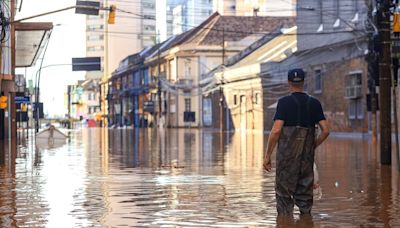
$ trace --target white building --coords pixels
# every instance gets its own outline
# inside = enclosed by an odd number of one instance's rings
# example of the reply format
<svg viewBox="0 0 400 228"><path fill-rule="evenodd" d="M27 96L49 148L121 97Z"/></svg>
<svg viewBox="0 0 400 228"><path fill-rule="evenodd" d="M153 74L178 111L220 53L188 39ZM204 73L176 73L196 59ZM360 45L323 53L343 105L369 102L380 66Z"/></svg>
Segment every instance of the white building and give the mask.
<svg viewBox="0 0 400 228"><path fill-rule="evenodd" d="M108 52L108 57L104 60L107 61L106 72L107 76L110 76L113 71L118 68L119 62L123 60L125 57L138 52L147 47L153 46L156 42L156 38L157 34L156 29L156 0L127 1L109 0L108 5L114 4L117 9L116 13L115 24L109 24L105 27L106 29L105 34L107 37L105 41L105 48Z"/></svg>
<svg viewBox="0 0 400 228"><path fill-rule="evenodd" d="M213 7L212 0L187 0L182 3L174 7L173 12L173 34L175 35L180 34L191 29L195 27L201 23L205 20L214 12Z"/></svg>
<svg viewBox="0 0 400 228"><path fill-rule="evenodd" d="M214 12L218 11L221 15L228 16L253 16L256 14L260 16L294 16L296 11L296 0L157 0L156 5L156 30L158 34L160 43L173 35L180 34L198 25Z"/></svg>
<svg viewBox="0 0 400 228"><path fill-rule="evenodd" d="M168 38L173 35L173 9L180 4L184 3L187 0L157 0L156 3L156 30L158 34L159 42L163 42L164 41Z"/></svg>
<svg viewBox="0 0 400 228"><path fill-rule="evenodd" d="M213 0L213 10L218 11L221 15L232 16L252 16L256 15L261 16L294 16L296 11L296 0Z"/></svg>
<svg viewBox="0 0 400 228"><path fill-rule="evenodd" d="M108 14L107 10L103 20L104 26L104 59L103 64L104 68L103 77L101 81L101 95L100 100L102 113L107 115L107 108L106 97L108 93L107 88L108 88L107 81L113 72L118 68L119 62L127 56L140 51L147 47L153 46L156 42L156 38L157 34L156 29L156 0L129 1L107 0L107 3L103 6L108 7L112 5L116 5L116 13L115 24L107 24ZM105 4L106 0L103 0Z"/></svg>
<svg viewBox="0 0 400 228"><path fill-rule="evenodd" d="M90 15L86 16L86 57L101 57L102 63L102 67L101 71L90 71L86 72L85 79L101 79L104 73L104 68L103 64L104 62L105 46L104 39L105 41L104 26L105 26L104 21L105 13L102 11L100 11L100 15Z"/></svg>

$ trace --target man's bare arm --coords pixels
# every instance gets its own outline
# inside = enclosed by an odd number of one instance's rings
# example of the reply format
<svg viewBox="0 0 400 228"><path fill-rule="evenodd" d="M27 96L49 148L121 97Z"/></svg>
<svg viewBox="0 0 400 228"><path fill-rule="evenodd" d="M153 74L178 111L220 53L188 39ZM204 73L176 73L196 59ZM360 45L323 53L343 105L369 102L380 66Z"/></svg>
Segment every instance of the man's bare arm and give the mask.
<svg viewBox="0 0 400 228"><path fill-rule="evenodd" d="M321 127L321 132L317 139L316 140L315 144L315 148L322 144L323 141L329 136L330 132L328 124L329 123L325 120L321 120L319 123L320 129Z"/></svg>
<svg viewBox="0 0 400 228"><path fill-rule="evenodd" d="M267 148L264 160L264 169L268 171L271 171L272 168L271 163L271 155L273 151L280 136L284 123L284 121L280 120L276 120L272 128L268 139Z"/></svg>

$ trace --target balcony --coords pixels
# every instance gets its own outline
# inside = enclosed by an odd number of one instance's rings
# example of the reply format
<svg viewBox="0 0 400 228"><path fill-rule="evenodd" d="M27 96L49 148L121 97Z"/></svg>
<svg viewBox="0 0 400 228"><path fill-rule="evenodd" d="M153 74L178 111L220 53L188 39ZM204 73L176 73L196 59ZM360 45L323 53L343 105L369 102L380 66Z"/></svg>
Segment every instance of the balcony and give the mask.
<svg viewBox="0 0 400 228"><path fill-rule="evenodd" d="M190 92L193 88L193 80L191 79L178 79L175 84L176 88L181 89L185 92Z"/></svg>

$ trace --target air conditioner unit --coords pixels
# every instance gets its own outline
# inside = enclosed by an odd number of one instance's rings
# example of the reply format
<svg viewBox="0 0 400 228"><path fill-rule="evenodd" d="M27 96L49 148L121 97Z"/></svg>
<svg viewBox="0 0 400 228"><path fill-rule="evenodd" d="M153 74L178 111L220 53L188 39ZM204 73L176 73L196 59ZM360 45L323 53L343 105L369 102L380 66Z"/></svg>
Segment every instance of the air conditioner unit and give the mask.
<svg viewBox="0 0 400 228"><path fill-rule="evenodd" d="M356 99L361 97L362 96L361 91L361 86L359 85L357 86L352 86L346 87L345 96L348 99Z"/></svg>

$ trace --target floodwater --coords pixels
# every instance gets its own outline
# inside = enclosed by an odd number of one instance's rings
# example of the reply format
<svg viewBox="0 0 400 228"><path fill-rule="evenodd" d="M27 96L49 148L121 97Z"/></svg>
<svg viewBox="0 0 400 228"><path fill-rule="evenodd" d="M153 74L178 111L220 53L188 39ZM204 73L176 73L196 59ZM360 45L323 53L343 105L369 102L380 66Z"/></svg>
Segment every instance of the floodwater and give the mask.
<svg viewBox="0 0 400 228"><path fill-rule="evenodd" d="M229 134L193 129L173 129L162 131L150 129L90 129L70 130L68 142L62 146L35 145L30 138L22 139L15 152L4 141L1 146L6 148L5 155L0 158L0 227L273 227L277 226L286 227L288 220L278 221L275 207L274 174L262 171L262 159L266 144L266 136L255 132ZM331 137L316 153L316 160L319 170L322 198L315 201L312 218L299 217L297 210L291 225L301 227L400 227L400 208L399 175L396 162L392 167L379 165L379 154L371 148L369 140Z"/></svg>

